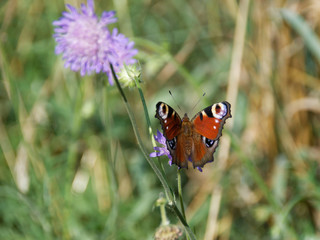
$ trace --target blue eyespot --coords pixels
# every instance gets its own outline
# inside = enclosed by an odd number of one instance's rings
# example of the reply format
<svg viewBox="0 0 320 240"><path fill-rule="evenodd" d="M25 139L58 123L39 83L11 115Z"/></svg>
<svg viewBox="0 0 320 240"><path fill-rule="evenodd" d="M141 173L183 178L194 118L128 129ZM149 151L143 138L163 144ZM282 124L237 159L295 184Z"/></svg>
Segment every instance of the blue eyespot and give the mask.
<svg viewBox="0 0 320 240"><path fill-rule="evenodd" d="M167 141L167 145L171 150L175 150L176 148L176 137L171 140L169 140Z"/></svg>
<svg viewBox="0 0 320 240"><path fill-rule="evenodd" d="M203 137L203 141L205 144L207 148L209 148L213 146L215 142L215 140L212 140L205 137Z"/></svg>

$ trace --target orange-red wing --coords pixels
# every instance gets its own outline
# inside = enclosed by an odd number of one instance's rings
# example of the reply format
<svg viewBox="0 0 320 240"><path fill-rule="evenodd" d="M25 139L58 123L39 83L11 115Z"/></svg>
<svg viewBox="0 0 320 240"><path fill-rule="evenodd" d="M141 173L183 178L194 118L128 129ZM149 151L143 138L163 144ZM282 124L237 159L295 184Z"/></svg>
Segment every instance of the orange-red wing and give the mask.
<svg viewBox="0 0 320 240"><path fill-rule="evenodd" d="M181 129L181 119L179 115L168 105L167 104L162 102L158 102L156 106L156 113L155 117L159 119L162 126L163 132L163 133L167 140L171 140L179 134Z"/></svg>
<svg viewBox="0 0 320 240"><path fill-rule="evenodd" d="M213 154L218 146L220 136L224 125L227 118L231 117L230 103L226 102L220 102L204 109L197 114L195 116L192 120L194 130L193 137L194 147L193 151L192 156L193 167L202 167L208 162L214 161Z"/></svg>
<svg viewBox="0 0 320 240"><path fill-rule="evenodd" d="M206 144L205 138L200 136L196 137L198 136L195 136L194 145L194 150L192 154L192 159L193 167L200 167L202 168L206 163L214 161L213 154L215 151L218 145L219 139L215 140L212 140L212 144L210 145Z"/></svg>
<svg viewBox="0 0 320 240"><path fill-rule="evenodd" d="M229 103L225 101L226 102L221 102L208 107L204 109L195 115L195 116L192 120L192 122L194 126L194 130L201 135L209 139L213 140L217 139L221 136L221 132L226 119L230 117L231 117L230 105Z"/></svg>

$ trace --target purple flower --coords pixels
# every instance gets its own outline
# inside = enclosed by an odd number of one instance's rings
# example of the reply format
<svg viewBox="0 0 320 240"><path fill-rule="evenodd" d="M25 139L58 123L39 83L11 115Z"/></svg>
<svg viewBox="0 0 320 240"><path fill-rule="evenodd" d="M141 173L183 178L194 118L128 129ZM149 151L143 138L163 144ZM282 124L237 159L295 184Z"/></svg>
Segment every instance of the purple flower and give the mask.
<svg viewBox="0 0 320 240"><path fill-rule="evenodd" d="M137 61L132 57L137 54L137 50L133 48L134 43L129 41L123 34L119 34L115 27L111 33L106 26L117 21L114 11L103 12L100 18L94 13L94 4L93 0L88 0L87 5L81 4L80 10L68 4L66 6L70 12L63 12L63 16L58 20L53 22L55 29L54 37L57 44L55 50L56 55L61 53L65 62L64 66L74 71L80 71L81 76L95 72L97 73L102 72L106 73L109 79L109 82L112 86L113 80L109 63L112 64L116 73L120 71L124 64L130 65Z"/></svg>
<svg viewBox="0 0 320 240"><path fill-rule="evenodd" d="M148 156L153 157L158 157L164 155L166 155L169 159L169 164L171 167L172 163L172 156L171 156L169 151L166 146L166 139L163 135L158 129L157 131L157 135L154 135L154 139L164 147L154 147L155 152L153 152Z"/></svg>

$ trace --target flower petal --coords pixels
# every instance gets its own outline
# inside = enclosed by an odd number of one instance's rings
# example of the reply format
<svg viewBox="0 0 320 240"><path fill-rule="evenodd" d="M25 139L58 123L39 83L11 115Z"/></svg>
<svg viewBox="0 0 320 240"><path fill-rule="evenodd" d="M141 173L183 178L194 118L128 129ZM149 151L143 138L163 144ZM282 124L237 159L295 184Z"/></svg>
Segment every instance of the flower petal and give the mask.
<svg viewBox="0 0 320 240"><path fill-rule="evenodd" d="M151 153L150 156L151 157L157 157L162 156L164 155L168 157L170 161L169 162L170 166L172 163L172 156L171 156L169 151L166 146L166 139L163 135L158 129L157 131L157 135L154 135L154 139L163 146L161 147L154 147L155 152Z"/></svg>
<svg viewBox="0 0 320 240"><path fill-rule="evenodd" d="M69 4L65 5L70 12L63 12L61 18L52 23L55 27L53 36L57 44L55 50L55 54L62 54L62 57L65 61L65 67L69 67L73 71L80 71L81 76L88 75L94 71L98 73L103 72L107 74L110 85L114 84L109 64L112 64L116 73L119 73L124 64L128 65L137 62L133 57L137 54L138 50L133 48L134 43L129 41L124 35L118 33L118 29L114 28L111 34L106 26L117 21L114 11L104 11L100 19L94 12L94 0L88 0L87 5L81 4L80 10Z"/></svg>

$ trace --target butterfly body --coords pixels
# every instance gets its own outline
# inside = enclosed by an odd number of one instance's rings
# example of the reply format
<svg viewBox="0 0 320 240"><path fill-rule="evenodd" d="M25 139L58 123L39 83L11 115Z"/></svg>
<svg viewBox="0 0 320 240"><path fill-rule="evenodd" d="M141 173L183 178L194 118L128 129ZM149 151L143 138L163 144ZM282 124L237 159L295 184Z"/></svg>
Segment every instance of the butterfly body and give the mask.
<svg viewBox="0 0 320 240"><path fill-rule="evenodd" d="M227 102L223 102L215 104L204 109L195 115L190 121L189 117L185 114L182 120L178 114L168 105L162 102L158 102L156 106L156 113L155 117L159 119L163 130L164 135L167 140L167 147L172 157L172 162L182 168L188 168L188 160L192 162L194 168L198 167L202 168L207 162L213 162L213 154L218 145L219 140L224 123L227 118L231 117L230 104Z"/></svg>

